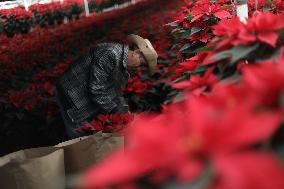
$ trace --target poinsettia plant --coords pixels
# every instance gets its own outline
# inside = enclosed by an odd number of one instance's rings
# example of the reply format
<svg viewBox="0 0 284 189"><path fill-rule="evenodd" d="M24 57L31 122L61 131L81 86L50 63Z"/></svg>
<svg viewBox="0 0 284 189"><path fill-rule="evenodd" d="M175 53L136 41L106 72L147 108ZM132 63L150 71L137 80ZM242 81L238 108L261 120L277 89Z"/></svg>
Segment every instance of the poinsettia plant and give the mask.
<svg viewBox="0 0 284 189"><path fill-rule="evenodd" d="M256 0L258 1L253 0L249 0L247 1L248 5L250 11L249 12L250 15L253 14L254 11L264 11L262 12L270 11L276 14L283 14L284 12L284 2L281 0Z"/></svg>
<svg viewBox="0 0 284 189"><path fill-rule="evenodd" d="M268 12L255 12L249 20L247 25L241 22L237 17L231 18L234 13L235 5L229 5L227 1L223 1L213 2L205 0L203 1L196 1L193 3L187 1L187 5L174 22L168 24L177 27L173 30L173 34L178 37L175 46L180 48L180 55L181 64L174 70L181 76L174 82L187 79L189 74L202 74L210 67L218 65L214 72L220 78L231 76L236 72L237 62L249 63L249 61L256 62L260 59L266 59L272 57L283 43L283 16L280 14L272 14L270 11L277 13L276 9L264 9ZM275 1L262 3L258 4L262 8L265 6L277 7L277 11L281 6L281 2ZM227 58L231 58L231 62L225 66L221 61ZM255 5L255 1L249 1L250 9Z"/></svg>
<svg viewBox="0 0 284 189"><path fill-rule="evenodd" d="M100 131L109 132L118 132L125 128L128 124L132 122L134 118L134 115L130 113L117 113L119 114L102 115L104 114L99 115L94 119L86 123L76 130L84 133L89 132L91 133Z"/></svg>
<svg viewBox="0 0 284 189"><path fill-rule="evenodd" d="M0 25L2 26L0 29L0 34L12 37L16 34L20 33L25 34L38 25L42 27L51 26L63 23L64 18L72 19L73 18L78 19L83 12L83 1L73 0L67 0L69 1L58 2L54 2L46 4L35 4L29 7L29 10L27 11L21 6L15 8L9 9L0 10ZM91 0L89 3L91 12L100 13L105 9L111 7L115 5L121 4L130 1L128 0L119 0L114 1L110 0Z"/></svg>
<svg viewBox="0 0 284 189"><path fill-rule="evenodd" d="M232 17L231 16L231 9L229 9L231 5L227 3L220 3L218 0L218 3L206 0L199 0L192 3L187 2L187 6L184 7L178 15L180 15L175 19L176 20L168 25L176 27L172 32L174 36L176 36L178 43L173 47L175 48L179 47L183 57L187 58L191 56L195 53L195 49L202 47L214 37L212 31L211 26L215 25L218 21Z"/></svg>
<svg viewBox="0 0 284 189"><path fill-rule="evenodd" d="M201 73L211 67L216 67L215 72L219 78L223 78L234 75L238 70L238 68L244 64L256 63L268 59L274 58L279 52L284 45L283 40L284 19L283 15L276 15L269 12L264 13L260 12L254 15L253 17L249 18L247 24L243 23L236 17L232 19L222 21L215 26L213 26L213 32L216 36L211 42L207 44L207 48L204 49L193 58L198 60L198 62L189 60L186 64L192 64L197 65L195 69L193 69L193 73Z"/></svg>

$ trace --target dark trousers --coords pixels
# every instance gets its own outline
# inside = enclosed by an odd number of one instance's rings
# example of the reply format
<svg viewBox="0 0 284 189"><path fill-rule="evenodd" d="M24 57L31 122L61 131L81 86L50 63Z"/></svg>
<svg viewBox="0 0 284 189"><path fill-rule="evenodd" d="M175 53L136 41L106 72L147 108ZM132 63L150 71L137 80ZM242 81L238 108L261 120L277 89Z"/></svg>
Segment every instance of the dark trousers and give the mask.
<svg viewBox="0 0 284 189"><path fill-rule="evenodd" d="M85 123L82 123L80 124L72 122L71 120L64 109L59 97L58 98L58 93L56 89L55 90L55 100L57 104L59 107L62 118L64 122L66 131L69 139L77 138L78 137L83 136L83 134L75 130L77 129Z"/></svg>

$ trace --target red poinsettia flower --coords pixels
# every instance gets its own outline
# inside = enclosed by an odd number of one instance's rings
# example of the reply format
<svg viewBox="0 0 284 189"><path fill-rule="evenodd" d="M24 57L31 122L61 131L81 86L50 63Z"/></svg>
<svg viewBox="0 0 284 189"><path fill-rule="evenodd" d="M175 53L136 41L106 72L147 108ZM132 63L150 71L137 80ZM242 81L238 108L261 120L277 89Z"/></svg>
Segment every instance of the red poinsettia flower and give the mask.
<svg viewBox="0 0 284 189"><path fill-rule="evenodd" d="M233 19L228 20L224 20L219 22L217 25L213 26L213 33L217 36L221 36L219 37L225 36L231 38L229 37L233 37L237 36L240 30L240 29L243 25L243 23L236 17L231 18Z"/></svg>
<svg viewBox="0 0 284 189"><path fill-rule="evenodd" d="M135 93L139 94L143 94L145 90L146 90L152 87L153 84L149 82L143 81L141 81L139 76L135 76L133 77L128 81L127 88L124 90L126 91Z"/></svg>
<svg viewBox="0 0 284 189"><path fill-rule="evenodd" d="M258 100L260 104L263 104L271 107L278 107L279 105L280 99L282 94L284 90L284 85L282 81L284 80L284 63L279 62L282 60L279 60L275 62L277 63L271 62L264 62L260 64L254 65L248 65L243 67L242 71L244 76L243 77L245 83L251 92L253 95L254 93L254 98Z"/></svg>
<svg viewBox="0 0 284 189"><path fill-rule="evenodd" d="M215 98L214 94L212 97L202 98L191 99L188 103L190 107L190 115L189 115L191 134L193 138L198 138L203 147L201 151L204 153L214 154L223 153L246 147L267 139L279 128L281 120L280 114L272 112L254 112L254 103L250 103L245 100L238 103L235 101L233 96L221 99L218 94Z"/></svg>
<svg viewBox="0 0 284 189"><path fill-rule="evenodd" d="M97 119L102 122L106 122L108 119L108 115L101 114L99 115L98 115Z"/></svg>
<svg viewBox="0 0 284 189"><path fill-rule="evenodd" d="M207 15L213 15L218 18L221 19L230 18L231 16L231 14L223 8L222 8L220 4L209 2L211 1L205 0L200 0L196 2L195 2L193 7L191 9L191 14L195 17L190 21L193 22L201 18L202 16Z"/></svg>
<svg viewBox="0 0 284 189"><path fill-rule="evenodd" d="M216 25L213 30L214 34L220 37L226 37L229 42L233 45L246 44L244 45L250 44L257 41L261 42L266 43L274 47L276 46L276 43L279 36L279 30L284 29L284 17L281 15L276 15L269 12L259 12L252 17L248 19L248 23L246 24L242 23L238 18L234 18L230 20L225 20ZM220 47L224 44L219 44Z"/></svg>
<svg viewBox="0 0 284 189"><path fill-rule="evenodd" d="M284 184L283 180L284 176L284 171L283 166L281 166L279 162L274 155L270 154L259 153L245 152L246 153L228 155L224 156L219 156L214 159L214 166L215 174L218 175L214 184L213 189L252 189L256 188L260 189L280 189L284 188Z"/></svg>
<svg viewBox="0 0 284 189"><path fill-rule="evenodd" d="M257 40L269 44L274 47L276 46L276 43L279 36L279 30L284 28L284 16L282 15L277 15L270 13L272 12L266 11L268 12L261 13L257 13L255 16L248 19L248 23L246 27L242 30L239 36L240 39L243 40L242 39L246 40L248 37L251 38L251 36L255 36Z"/></svg>
<svg viewBox="0 0 284 189"><path fill-rule="evenodd" d="M180 89L184 89L192 91L192 93L196 95L200 95L204 93L204 92L208 92L211 91L212 87L218 82L218 78L212 73L213 69L211 69L213 68L209 69L205 72L204 76L196 75L192 75L189 80L180 82L178 83L174 83L172 86L175 88Z"/></svg>
<svg viewBox="0 0 284 189"><path fill-rule="evenodd" d="M200 58L197 54L197 56L195 56L191 58L184 60L186 61L181 62L179 67L177 68L179 72L180 70L181 72L190 71L194 71L196 69L200 62Z"/></svg>

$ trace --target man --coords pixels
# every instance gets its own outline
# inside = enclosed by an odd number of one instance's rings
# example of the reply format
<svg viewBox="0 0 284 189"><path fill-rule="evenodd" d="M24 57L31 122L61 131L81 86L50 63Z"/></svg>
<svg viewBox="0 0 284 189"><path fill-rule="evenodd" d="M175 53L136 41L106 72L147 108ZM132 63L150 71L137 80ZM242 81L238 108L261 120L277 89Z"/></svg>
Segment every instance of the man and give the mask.
<svg viewBox="0 0 284 189"><path fill-rule="evenodd" d="M137 68L146 66L150 76L157 72L157 54L149 40L143 38L137 35L131 34L127 38L131 45L129 46L124 44L114 43L102 43L90 50L87 56L85 56L83 60L75 61L66 71L60 79L56 87L56 100L61 112L67 132L69 138L75 138L80 136L76 129L85 123L91 118L95 117L99 114L111 114L119 112L128 112L129 110L126 102L121 93L121 88L126 85L129 77L129 71L139 69Z"/></svg>

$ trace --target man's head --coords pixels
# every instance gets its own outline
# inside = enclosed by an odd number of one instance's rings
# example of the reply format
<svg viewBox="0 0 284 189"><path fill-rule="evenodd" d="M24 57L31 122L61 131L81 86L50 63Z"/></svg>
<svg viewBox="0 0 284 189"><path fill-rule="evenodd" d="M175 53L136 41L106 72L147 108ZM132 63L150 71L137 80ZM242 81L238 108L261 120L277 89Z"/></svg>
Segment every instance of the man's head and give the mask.
<svg viewBox="0 0 284 189"><path fill-rule="evenodd" d="M139 67L146 67L148 71L149 75L151 75L155 74L158 70L157 64L157 60L158 56L157 53L148 39L144 39L141 37L137 35L132 34L127 37L127 38L131 45L135 47L131 50L129 50L128 57L128 68L131 70L137 69Z"/></svg>
<svg viewBox="0 0 284 189"><path fill-rule="evenodd" d="M144 56L139 49L134 47L133 49L129 50L128 55L128 63L127 65L129 70L135 70L142 67L145 68L147 68L148 65L146 60Z"/></svg>

